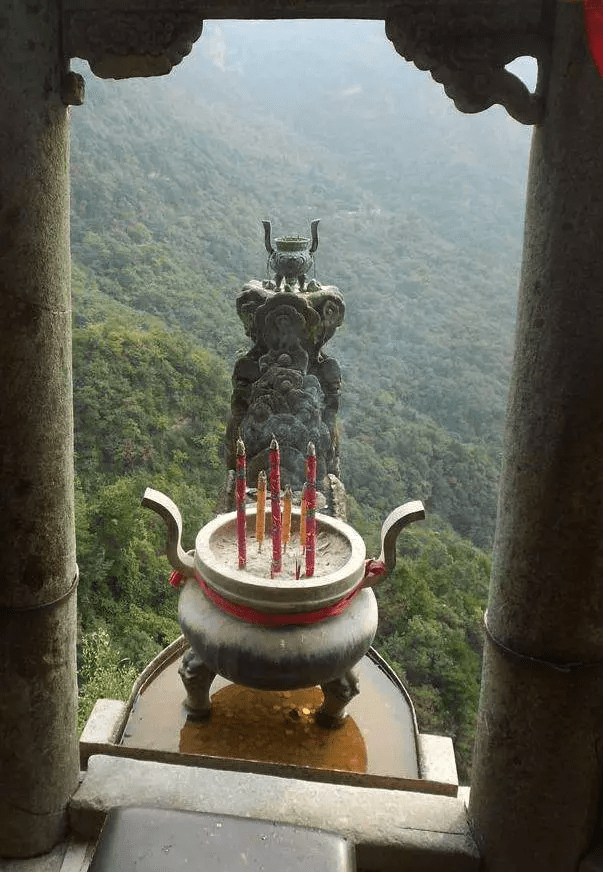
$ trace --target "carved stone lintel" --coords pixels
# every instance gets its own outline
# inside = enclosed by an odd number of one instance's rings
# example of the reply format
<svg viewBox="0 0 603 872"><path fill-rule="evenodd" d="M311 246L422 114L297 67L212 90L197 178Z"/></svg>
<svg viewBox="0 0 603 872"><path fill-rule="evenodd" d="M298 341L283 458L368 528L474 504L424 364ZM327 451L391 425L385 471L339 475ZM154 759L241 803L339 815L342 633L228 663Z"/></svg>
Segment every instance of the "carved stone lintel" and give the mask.
<svg viewBox="0 0 603 872"><path fill-rule="evenodd" d="M190 52L194 43L201 35L203 22L197 14L188 10L164 9L154 9L144 9L88 8L68 10L64 14L65 52L68 57L79 57L88 61L94 74L102 78L126 78L134 76L150 76L166 74Z"/></svg>
<svg viewBox="0 0 603 872"><path fill-rule="evenodd" d="M488 9L462 12L455 11L447 4L443 7L418 8L410 6L399 7L394 15L386 19L386 34L400 55L421 69L429 71L433 79L443 85L445 91L460 111L467 113L481 112L496 104L501 104L514 119L524 124L535 124L542 120L544 112L544 80L548 71L549 47L545 38L535 31L493 31ZM516 76L504 67L522 55L534 57L538 64L538 82L534 93Z"/></svg>

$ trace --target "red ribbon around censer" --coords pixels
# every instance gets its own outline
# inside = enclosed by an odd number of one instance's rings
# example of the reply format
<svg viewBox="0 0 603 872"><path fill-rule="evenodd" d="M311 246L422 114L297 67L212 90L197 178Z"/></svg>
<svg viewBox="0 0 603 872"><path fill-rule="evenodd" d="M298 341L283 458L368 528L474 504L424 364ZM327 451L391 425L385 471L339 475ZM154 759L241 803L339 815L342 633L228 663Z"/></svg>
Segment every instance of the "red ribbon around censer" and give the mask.
<svg viewBox="0 0 603 872"><path fill-rule="evenodd" d="M250 607L234 603L216 592L199 575L195 576L199 584L207 598L226 613L248 623L269 627L274 627L295 624L312 624L341 614L347 607L363 587L366 580L372 580L386 573L386 566L382 561L370 559L365 562L365 573L363 578L353 590L341 599L327 607L308 612L289 614L264 612ZM178 588L187 580L177 569L170 574L169 582L171 586Z"/></svg>

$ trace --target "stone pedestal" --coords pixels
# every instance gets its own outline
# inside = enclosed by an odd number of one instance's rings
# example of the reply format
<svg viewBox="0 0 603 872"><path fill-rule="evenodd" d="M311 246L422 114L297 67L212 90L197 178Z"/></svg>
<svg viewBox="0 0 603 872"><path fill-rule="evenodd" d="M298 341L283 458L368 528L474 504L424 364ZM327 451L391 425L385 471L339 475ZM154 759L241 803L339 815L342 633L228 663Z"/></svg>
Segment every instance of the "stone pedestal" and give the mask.
<svg viewBox="0 0 603 872"><path fill-rule="evenodd" d="M0 856L28 856L49 850L64 834L66 802L77 784L75 602L74 583L76 573L73 506L71 359L71 312L69 272L68 111L61 99L61 83L65 69L60 57L59 5L49 0L30 4L15 0L4 0L0 17L0 305L0 493L2 497L0 527L3 579L0 598Z"/></svg>
<svg viewBox="0 0 603 872"><path fill-rule="evenodd" d="M488 620L489 625L469 816L488 872L568 872L575 869L589 845L600 817L603 732L603 267L603 85L586 47L582 4L558 3L552 67L544 122L535 130L531 158L516 350L509 405L505 453Z"/></svg>

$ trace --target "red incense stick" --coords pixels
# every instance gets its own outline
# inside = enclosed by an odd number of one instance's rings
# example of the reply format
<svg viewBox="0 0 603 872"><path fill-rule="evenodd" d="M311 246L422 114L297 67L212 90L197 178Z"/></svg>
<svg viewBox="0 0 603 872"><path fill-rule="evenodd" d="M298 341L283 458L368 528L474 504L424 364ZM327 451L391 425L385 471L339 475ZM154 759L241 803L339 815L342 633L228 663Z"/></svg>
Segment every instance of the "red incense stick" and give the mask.
<svg viewBox="0 0 603 872"><path fill-rule="evenodd" d="M306 487L306 537L305 560L305 571L306 577L312 577L315 569L316 539L316 481L317 461L315 447L313 443L309 441L307 450L306 471L307 480Z"/></svg>
<svg viewBox="0 0 603 872"><path fill-rule="evenodd" d="M302 554L305 550L306 538L306 512L307 508L306 491L306 484L304 484L302 491L300 514L300 528L299 532L300 538L300 546Z"/></svg>
<svg viewBox="0 0 603 872"><path fill-rule="evenodd" d="M272 554L271 575L272 579L282 571L282 532L281 517L280 494L280 456L279 447L275 437L273 437L270 446L270 483L271 505L272 541Z"/></svg>
<svg viewBox="0 0 603 872"><path fill-rule="evenodd" d="M238 565L240 570L246 566L246 463L245 446L242 439L238 439L236 448L237 452L236 463L236 506L237 516L236 520L238 553Z"/></svg>

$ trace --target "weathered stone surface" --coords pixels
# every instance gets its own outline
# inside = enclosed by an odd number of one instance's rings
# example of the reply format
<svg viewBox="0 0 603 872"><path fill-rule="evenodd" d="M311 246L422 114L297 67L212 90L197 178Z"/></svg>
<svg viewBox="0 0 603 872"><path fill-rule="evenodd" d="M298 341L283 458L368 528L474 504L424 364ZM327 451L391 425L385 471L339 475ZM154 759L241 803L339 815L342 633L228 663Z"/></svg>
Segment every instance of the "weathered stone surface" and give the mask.
<svg viewBox="0 0 603 872"><path fill-rule="evenodd" d="M67 843L63 842L46 854L38 858L5 860L1 861L2 872L63 872L63 865L67 849Z"/></svg>
<svg viewBox="0 0 603 872"><path fill-rule="evenodd" d="M67 57L80 57L88 61L93 72L99 77L120 79L136 76L153 76L166 74L189 53L202 32L203 18L198 9L199 4L194 2L138 2L134 0L127 2L92 2L65 2L64 7L64 49Z"/></svg>
<svg viewBox="0 0 603 872"><path fill-rule="evenodd" d="M419 752L422 778L436 782L458 785L458 776L452 740L448 737L426 734L419 734Z"/></svg>
<svg viewBox="0 0 603 872"><path fill-rule="evenodd" d="M329 483L323 483L328 474L339 477L339 456L336 421L341 389L341 373L338 363L323 351L323 347L343 321L345 310L343 298L337 288L311 281L303 292L276 289L274 282L249 281L237 299L237 311L253 344L249 352L237 361L234 368L231 413L226 436L226 460L229 470L235 467L236 441L240 433L246 447L248 479L254 485L260 471L269 469L268 452L272 437L276 436L280 449L282 486L300 492L305 480L305 464L308 442L315 444L317 459L317 482L325 490L330 490Z"/></svg>
<svg viewBox="0 0 603 872"><path fill-rule="evenodd" d="M118 729L126 710L126 703L118 700L98 699L95 704L93 709L80 736L80 744L89 744L107 742L115 742Z"/></svg>
<svg viewBox="0 0 603 872"><path fill-rule="evenodd" d="M323 784L244 773L227 772L98 756L90 758L87 776L70 803L70 819L75 832L92 839L98 832L108 810L116 805L144 805L231 814L328 829L346 836L356 845L359 868L392 872L405 868L418 872L477 872L479 860L467 827L463 803L453 798L375 789Z"/></svg>
<svg viewBox="0 0 603 872"><path fill-rule="evenodd" d="M491 4L446 4L424 3L420 9L410 2L399 6L386 19L386 32L399 54L422 70L428 70L435 81L439 82L460 111L470 113L481 112L497 103L502 105L513 118L525 124L534 124L541 120L544 112L543 90L550 49L549 37L539 17L534 22L524 16L520 26L510 29L508 20L498 23ZM538 62L540 78L533 95L519 78L506 69L506 65L520 56L533 56Z"/></svg>
<svg viewBox="0 0 603 872"><path fill-rule="evenodd" d="M0 856L27 856L50 849L64 832L66 802L77 781L75 614L74 582L76 573L73 510L71 359L71 309L69 283L68 118L60 93L64 66L60 53L60 24L57 5L52 1L28 4L6 0L0 18L0 296L2 315L0 319L0 489L4 507L0 515L0 542L5 583L0 592L0 842Z"/></svg>
<svg viewBox="0 0 603 872"><path fill-rule="evenodd" d="M481 704L470 804L473 826L489 872L560 872L576 868L600 820L601 746L603 739L603 465L600 458L603 441L603 161L603 83L586 48L582 4L559 3L546 117L534 134L527 205L524 260L519 303L516 350L508 412L505 454L495 548Z"/></svg>
<svg viewBox="0 0 603 872"><path fill-rule="evenodd" d="M105 699L98 699L86 723L79 740L79 748L80 766L82 770L86 768L88 758L94 754L102 753L105 745L115 743L126 714L127 703L120 701Z"/></svg>
<svg viewBox="0 0 603 872"><path fill-rule="evenodd" d="M85 8L100 9L105 7L143 9L145 4L156 10L165 9L181 9L198 14L201 19L237 18L241 19L308 18L339 18L384 19L401 4L401 0L155 0L151 3L145 0L66 0L63 4L67 10ZM521 29L527 22L540 21L542 13L542 0L477 0L421 0L405 0L404 5L414 8L431 8L435 10L443 8L453 11L465 8L487 9L494 22L511 30Z"/></svg>

